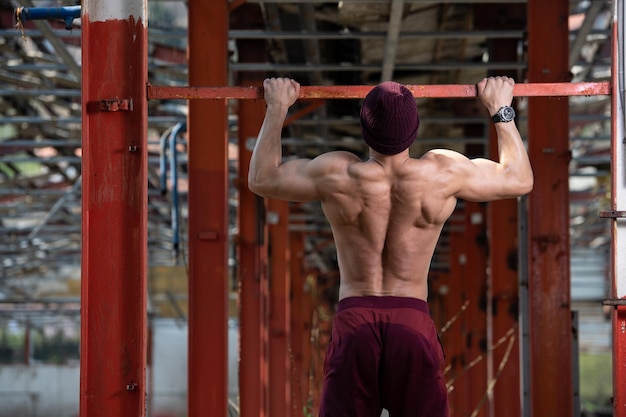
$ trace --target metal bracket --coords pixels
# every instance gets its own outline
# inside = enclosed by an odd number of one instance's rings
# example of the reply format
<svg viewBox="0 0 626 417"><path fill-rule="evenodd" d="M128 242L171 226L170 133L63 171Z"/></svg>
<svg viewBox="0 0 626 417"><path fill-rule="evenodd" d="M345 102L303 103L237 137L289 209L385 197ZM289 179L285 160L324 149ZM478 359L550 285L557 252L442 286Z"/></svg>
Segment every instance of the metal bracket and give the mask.
<svg viewBox="0 0 626 417"><path fill-rule="evenodd" d="M615 219L620 218L626 218L626 211L612 210L608 211L600 211L599 213L599 217L602 218L611 218Z"/></svg>
<svg viewBox="0 0 626 417"><path fill-rule="evenodd" d="M99 107L101 111L115 112L118 111L133 111L133 99L104 99L99 101Z"/></svg>
<svg viewBox="0 0 626 417"><path fill-rule="evenodd" d="M626 299L605 299L603 300L602 301L602 305L609 306L615 306L613 307L622 306L626 306Z"/></svg>

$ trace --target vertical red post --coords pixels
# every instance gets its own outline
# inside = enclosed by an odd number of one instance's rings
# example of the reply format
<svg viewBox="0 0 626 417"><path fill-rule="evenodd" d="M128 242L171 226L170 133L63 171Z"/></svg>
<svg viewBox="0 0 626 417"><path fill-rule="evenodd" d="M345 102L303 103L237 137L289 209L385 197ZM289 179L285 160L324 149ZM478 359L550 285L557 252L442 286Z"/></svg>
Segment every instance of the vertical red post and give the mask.
<svg viewBox="0 0 626 417"><path fill-rule="evenodd" d="M227 416L228 343L227 334L228 304L228 271L227 264L229 237L228 232L228 144L227 105L226 100L190 100L188 117L189 237L189 324L188 363L188 413L189 417ZM227 69L228 1L189 0L188 5L188 51L189 85L199 86L208 85L228 85Z"/></svg>
<svg viewBox="0 0 626 417"><path fill-rule="evenodd" d="M508 199L489 203L487 212L489 251L489 271L488 280L490 309L488 311L488 345L492 346L518 325L519 296L518 257L518 204L516 199ZM519 417L521 412L521 401L510 400L520 396L519 357L519 339L517 330L514 335L515 340L507 358L508 341L488 354L488 372L490 380L497 378L493 391L493 398L490 416L498 416ZM474 11L477 30L518 30L526 28L526 4L474 4ZM496 62L512 62L518 60L518 47L519 39L493 39L488 42L490 59ZM488 131L489 141L489 154L492 159L498 159L498 143L494 125L490 122ZM488 75L506 75L515 78L518 83L523 81L516 71L497 70Z"/></svg>
<svg viewBox="0 0 626 417"><path fill-rule="evenodd" d="M465 206L462 210L458 207L448 223L450 247L450 271L445 280L442 280L440 289L442 313L444 326L449 326L440 334L445 349L447 364L446 380L449 386L448 390L450 394L449 399L451 410L455 415L467 415L471 414L470 405L468 379L465 374L465 367L469 363L466 346L467 326L467 299L465 270L467 261L467 235L465 225Z"/></svg>
<svg viewBox="0 0 626 417"><path fill-rule="evenodd" d="M612 182L612 205L611 210L618 212L626 211L626 146L623 140L625 132L624 87L626 80L623 71L626 61L623 44L626 34L624 29L626 10L625 0L617 0L614 4L614 11L612 33L613 64L612 69L612 148L611 152ZM626 417L626 305L616 305L613 314L613 403L615 417ZM612 297L615 303L622 302L626 299L626 233L626 218L614 218L612 226L612 251L611 256L613 285Z"/></svg>
<svg viewBox="0 0 626 417"><path fill-rule="evenodd" d="M570 285L569 208L568 165L571 157L569 147L569 110L567 98L553 97L534 97L528 99L528 125L529 153L536 180L533 190L529 196L529 291L530 389L530 415L537 417L571 416L573 412L573 387ZM568 45L568 0L556 0L548 2L541 0L528 0L528 47L529 59L528 82L569 82Z"/></svg>
<svg viewBox="0 0 626 417"><path fill-rule="evenodd" d="M489 406L487 367L487 354L488 350L487 335L487 320L486 309L491 300L488 296L487 285L487 269L486 214L486 205L474 202L465 201L465 233L466 237L464 282L467 300L469 300L466 313L466 327L465 349L468 362L479 361L467 371L466 378L470 381L467 385L468 389L468 407L467 412L475 412L474 416L484 417L489 415Z"/></svg>
<svg viewBox="0 0 626 417"><path fill-rule="evenodd" d="M291 366L291 362L289 349L291 320L290 309L289 248L289 202L269 199L268 204L267 221L269 226L270 280L269 284L270 292L270 313L269 322L270 326L269 343L269 378L271 386L270 393L270 416L291 417Z"/></svg>
<svg viewBox="0 0 626 417"><path fill-rule="evenodd" d="M241 417L265 417L269 415L268 408L268 286L264 257L265 233L263 229L264 200L249 190L247 179L251 154L249 143L258 133L262 123L265 111L264 100L239 100L239 107L239 237L238 241L239 251L239 299L240 337L239 387ZM256 83L244 79L241 85L252 85Z"/></svg>
<svg viewBox="0 0 626 417"><path fill-rule="evenodd" d="M310 313L306 308L305 297L309 296L305 292L304 259L304 236L302 232L291 232L290 237L290 265L291 295L291 326L290 355L292 359L290 380L292 389L291 394L292 416L298 417L302 415L306 403L308 374L304 358L305 344L310 342L310 328L307 329Z"/></svg>
<svg viewBox="0 0 626 417"><path fill-rule="evenodd" d="M146 306L147 278L147 39L146 0L132 0L125 2L111 2L103 0L84 0L82 24L82 246L80 412L81 417L130 417L145 416L146 409L147 313Z"/></svg>

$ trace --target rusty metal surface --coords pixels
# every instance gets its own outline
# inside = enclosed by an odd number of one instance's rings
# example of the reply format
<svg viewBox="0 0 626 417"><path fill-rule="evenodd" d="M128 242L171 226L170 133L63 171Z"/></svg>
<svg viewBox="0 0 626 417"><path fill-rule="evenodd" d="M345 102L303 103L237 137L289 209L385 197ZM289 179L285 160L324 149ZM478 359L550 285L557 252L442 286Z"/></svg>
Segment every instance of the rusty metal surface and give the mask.
<svg viewBox="0 0 626 417"><path fill-rule="evenodd" d="M263 99L263 88L252 86L230 87L180 87L156 86L148 84L147 89L148 100L164 99ZM606 82L577 82L575 83L519 83L515 85L514 96L577 96L610 95L610 84ZM373 86L356 85L354 86L301 86L299 99L355 99L364 98ZM449 85L406 85L416 98L469 98L477 96L476 86L468 84L462 85L447 84Z"/></svg>
<svg viewBox="0 0 626 417"><path fill-rule="evenodd" d="M188 107L188 228L189 270L188 413L188 417L227 416L228 344L228 252L229 243L228 226L228 199L227 116L228 112L225 101L192 101ZM197 0L188 2L189 26L189 79L191 83L207 83L224 84L228 81L226 59L220 60L215 57L227 57L227 32L228 12L226 2L207 2ZM205 30L207 26L211 28L211 36L207 36Z"/></svg>
<svg viewBox="0 0 626 417"><path fill-rule="evenodd" d="M618 0L614 10L612 33L612 48L613 58L612 62L613 84L613 90L621 93L612 95L611 131L612 135L611 153L612 181L611 210L607 213L611 223L611 268L612 290L610 304L615 307L612 313L613 335L613 403L614 417L626 417L626 267L624 249L626 245L626 225L623 220L626 201L626 181L624 177L626 170L625 150L626 145L623 140L625 125L624 98L623 91L626 80L623 73L626 58L622 55L624 48L620 43L625 41L624 23L625 5L623 0Z"/></svg>
<svg viewBox="0 0 626 417"><path fill-rule="evenodd" d="M291 360L289 347L291 340L291 285L289 269L290 258L289 241L289 202L272 199L268 199L267 203L268 233L269 269L270 269L269 284L269 379L271 386L269 393L269 415L291 417L292 410L291 403Z"/></svg>
<svg viewBox="0 0 626 417"><path fill-rule="evenodd" d="M126 20L91 21L89 12L95 10L92 2L86 2L82 28L83 41L82 152L82 231L80 402L80 415L92 417L116 416L123 417L142 417L146 413L147 317L147 103L143 96L147 73L147 26L140 16L131 16ZM88 111L111 97L127 97L135 103L133 111ZM118 70L123 63L129 66L128 72ZM106 50L100 47L103 38L108 40ZM143 0L132 0L140 5Z"/></svg>
<svg viewBox="0 0 626 417"><path fill-rule="evenodd" d="M269 417L268 405L268 304L268 279L265 266L266 258L264 223L263 214L265 210L263 199L251 192L248 187L248 174L251 150L248 144L249 138L256 136L262 124L265 106L263 102L247 100L239 104L238 113L240 122L239 127L239 161L240 167L237 186L239 194L238 219L239 223L238 246L239 267L238 268L240 349L239 356L239 383L240 417Z"/></svg>
<svg viewBox="0 0 626 417"><path fill-rule="evenodd" d="M569 214L569 109L567 100L561 100L550 97L533 97L528 99L528 146L535 177L534 189L528 196L529 212L529 257L520 262L528 262L529 308L528 319L529 325L530 363L526 364L529 374L530 392L528 410L532 417L572 416L573 408L572 332L571 326ZM568 0L557 0L547 3L541 0L529 0L528 7L529 36L528 41L529 65L528 80L532 83L548 83L558 81L568 72L568 31L567 20L561 19L568 14ZM551 39L547 45L545 39Z"/></svg>

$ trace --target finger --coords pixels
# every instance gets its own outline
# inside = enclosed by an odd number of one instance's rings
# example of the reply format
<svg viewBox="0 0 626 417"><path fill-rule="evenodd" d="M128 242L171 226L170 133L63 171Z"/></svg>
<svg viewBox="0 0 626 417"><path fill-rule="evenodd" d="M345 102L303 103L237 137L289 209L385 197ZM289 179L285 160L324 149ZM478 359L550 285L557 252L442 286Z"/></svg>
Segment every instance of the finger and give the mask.
<svg viewBox="0 0 626 417"><path fill-rule="evenodd" d="M487 82L487 78L483 78L482 80L477 83L477 89L479 94L481 94L483 93Z"/></svg>

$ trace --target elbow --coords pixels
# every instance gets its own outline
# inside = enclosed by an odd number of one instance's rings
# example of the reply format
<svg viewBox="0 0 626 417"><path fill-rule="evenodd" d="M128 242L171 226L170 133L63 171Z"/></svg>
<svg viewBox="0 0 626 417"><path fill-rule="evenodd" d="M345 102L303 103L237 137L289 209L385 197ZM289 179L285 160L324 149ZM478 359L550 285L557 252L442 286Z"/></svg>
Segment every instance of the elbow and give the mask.
<svg viewBox="0 0 626 417"><path fill-rule="evenodd" d="M268 197L270 193L268 185L263 181L259 179L257 175L250 173L248 177L248 189L252 192L262 197Z"/></svg>
<svg viewBox="0 0 626 417"><path fill-rule="evenodd" d="M254 175L250 174L248 177L248 189L252 192L256 194L261 195L261 192L262 188L260 183Z"/></svg>
<svg viewBox="0 0 626 417"><path fill-rule="evenodd" d="M530 172L526 177L524 181L522 181L522 185L523 191L522 195L524 195L528 194L533 190L534 184L534 176L532 172Z"/></svg>
<svg viewBox="0 0 626 417"><path fill-rule="evenodd" d="M516 189L517 189L516 194L518 194L518 196L521 196L529 194L533 189L534 183L534 178L532 174L531 174L526 177L527 178L519 179Z"/></svg>
<svg viewBox="0 0 626 417"><path fill-rule="evenodd" d="M534 184L534 179L532 175L531 175L529 180L528 180L526 184L526 188L524 194L528 194L533 190Z"/></svg>

